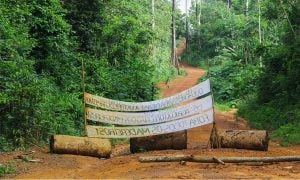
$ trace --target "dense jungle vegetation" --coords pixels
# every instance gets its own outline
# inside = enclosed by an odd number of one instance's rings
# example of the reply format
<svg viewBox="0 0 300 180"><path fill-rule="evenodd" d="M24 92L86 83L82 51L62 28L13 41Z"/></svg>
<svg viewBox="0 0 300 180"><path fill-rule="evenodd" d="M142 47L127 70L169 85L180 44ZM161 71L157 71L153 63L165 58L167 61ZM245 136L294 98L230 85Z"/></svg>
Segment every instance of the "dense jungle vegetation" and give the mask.
<svg viewBox="0 0 300 180"><path fill-rule="evenodd" d="M140 0L129 1L125 0L114 0L110 1L98 0L79 1L75 0L0 0L0 126L0 151L47 141L49 134L57 133L75 135L83 134L81 65L83 60L85 65L86 91L92 93L110 98L128 101L147 101L157 97L157 88L153 85L159 81L165 80L175 75L176 69L170 66L170 51L171 33L170 29L172 10L172 3L166 0L155 1L155 26L152 25L151 2Z"/></svg>
<svg viewBox="0 0 300 180"><path fill-rule="evenodd" d="M82 61L85 65L86 91L91 93L110 98L127 101L147 101L158 98L158 90L154 85L160 81L165 81L176 75L176 68L170 65L172 2L167 0L155 0L155 17L151 10L151 1L137 0L88 0L84 1L70 0L0 0L0 151L3 151L47 141L50 134L59 134L82 135L83 131L82 88ZM260 0L256 1L220 0L194 0L189 13L188 38L188 54L184 54L182 59L187 59L188 63L207 68L209 63L215 96L218 102L237 105L239 109L239 114L247 118L253 127L274 130L273 136L281 139L288 143L300 143L300 108L299 5L297 0ZM184 36L184 15L176 13L177 37Z"/></svg>
<svg viewBox="0 0 300 180"><path fill-rule="evenodd" d="M300 45L299 29L300 17L300 6L298 0L276 0L272 1L268 0L246 0L242 1L230 0L198 0L193 2L193 6L189 12L189 34L188 38L190 42L189 49L185 56L189 63L206 68L210 68L215 97L217 102L240 108L238 114L247 119L252 127L260 129L266 129L272 131L272 137L281 140L285 144L296 143L300 144Z"/></svg>

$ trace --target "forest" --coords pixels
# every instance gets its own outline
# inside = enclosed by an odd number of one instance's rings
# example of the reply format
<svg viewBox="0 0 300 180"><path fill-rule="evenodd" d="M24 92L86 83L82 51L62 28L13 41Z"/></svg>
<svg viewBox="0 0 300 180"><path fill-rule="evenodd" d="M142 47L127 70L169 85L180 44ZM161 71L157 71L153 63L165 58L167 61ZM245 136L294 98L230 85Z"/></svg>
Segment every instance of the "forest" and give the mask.
<svg viewBox="0 0 300 180"><path fill-rule="evenodd" d="M251 126L258 129L266 129L272 132L272 138L281 141L283 145L294 144L300 144L300 47L299 29L300 19L299 3L297 0L253 1L249 0L243 1L219 1L199 0L194 2L190 12L190 28L189 32L190 46L186 52L185 58L189 63L206 68L210 68L210 76L212 80L216 101L227 106L238 107L238 115L246 118Z"/></svg>
<svg viewBox="0 0 300 180"><path fill-rule="evenodd" d="M137 0L88 0L84 1L68 0L0 0L0 147L0 151L9 151L13 149L20 149L37 144L47 143L50 134L84 135L83 106L82 64L84 64L85 86L86 92L113 99L134 102L148 101L161 98L156 83L168 81L179 73L171 62L171 48L172 2L168 0L155 0L155 15L151 8L151 1ZM212 82L216 104L228 108L237 107L239 116L244 117L253 128L270 130L272 139L279 140L283 145L300 144L300 49L299 42L300 6L298 0L193 0L188 14L175 10L177 43L184 37L187 41L187 48L180 59L186 63L209 70L205 78L210 77Z"/></svg>

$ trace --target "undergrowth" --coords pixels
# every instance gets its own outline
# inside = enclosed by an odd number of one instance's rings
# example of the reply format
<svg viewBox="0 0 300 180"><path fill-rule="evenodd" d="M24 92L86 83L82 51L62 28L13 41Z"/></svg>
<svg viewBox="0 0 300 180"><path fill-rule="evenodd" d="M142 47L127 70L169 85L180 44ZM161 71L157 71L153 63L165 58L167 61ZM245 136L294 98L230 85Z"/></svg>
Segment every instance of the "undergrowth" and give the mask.
<svg viewBox="0 0 300 180"><path fill-rule="evenodd" d="M5 174L9 174L15 172L15 163L12 161L6 164L0 164L0 177L4 176Z"/></svg>
<svg viewBox="0 0 300 180"><path fill-rule="evenodd" d="M278 102L272 102L263 104L259 104L254 96L250 96L244 101L239 104L239 109L238 114L243 117L247 119L251 127L259 129L265 129L271 132L271 138L274 140L279 141L281 145L285 145L300 144L300 104L288 105L290 104L282 104Z"/></svg>
<svg viewBox="0 0 300 180"><path fill-rule="evenodd" d="M226 103L223 103L215 102L214 105L215 108L221 111L227 111L227 112L231 110L230 105Z"/></svg>

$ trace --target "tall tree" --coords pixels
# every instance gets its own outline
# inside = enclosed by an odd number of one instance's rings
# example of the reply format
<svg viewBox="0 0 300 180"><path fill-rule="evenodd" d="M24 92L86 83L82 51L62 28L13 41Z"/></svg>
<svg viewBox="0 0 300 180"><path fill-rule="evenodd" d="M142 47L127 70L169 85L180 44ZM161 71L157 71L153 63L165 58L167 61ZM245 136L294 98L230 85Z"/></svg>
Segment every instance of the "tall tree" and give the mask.
<svg viewBox="0 0 300 180"><path fill-rule="evenodd" d="M151 0L151 8L152 22L152 28L154 31L155 25L155 0Z"/></svg>
<svg viewBox="0 0 300 180"><path fill-rule="evenodd" d="M201 24L201 20L202 6L202 0L196 0L196 19L197 35L198 46L197 50L200 51L201 45L201 39L200 37L201 33L200 28Z"/></svg>
<svg viewBox="0 0 300 180"><path fill-rule="evenodd" d="M261 9L260 0L258 0L258 28L259 40L259 44L262 44L262 39L261 24ZM259 61L260 67L261 67L263 66L262 61L262 57L260 54Z"/></svg>
<svg viewBox="0 0 300 180"><path fill-rule="evenodd" d="M185 0L185 14L186 12L185 20L185 24L186 30L184 31L186 31L185 35L186 43L186 61L189 61L189 30L188 15L188 0Z"/></svg>
<svg viewBox="0 0 300 180"><path fill-rule="evenodd" d="M172 0L172 42L171 57L171 64L174 66L176 66L176 57L177 59L176 54L176 19L175 21L176 15L176 0Z"/></svg>

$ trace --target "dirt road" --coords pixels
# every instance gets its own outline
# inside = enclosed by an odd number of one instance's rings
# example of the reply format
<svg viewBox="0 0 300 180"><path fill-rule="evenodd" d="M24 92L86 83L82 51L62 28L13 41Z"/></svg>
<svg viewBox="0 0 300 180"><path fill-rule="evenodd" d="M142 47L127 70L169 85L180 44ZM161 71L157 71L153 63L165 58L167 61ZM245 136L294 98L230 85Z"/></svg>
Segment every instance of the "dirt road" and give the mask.
<svg viewBox="0 0 300 180"><path fill-rule="evenodd" d="M241 179L255 178L272 179L296 179L300 179L300 162L291 162L253 165L237 164L227 164L223 165L219 164L195 163L189 162L185 165L181 165L177 162L155 163L141 163L137 160L139 156L157 154L192 154L206 156L265 156L288 155L295 155L300 154L300 146L282 147L271 141L269 151L265 152L257 151L230 149L217 149L211 150L206 148L207 143L211 127L211 125L204 126L188 130L188 150L171 150L157 151L134 154L129 154L129 146L126 144L119 144L114 148L113 157L109 159L101 159L90 157L71 155L66 155L50 154L47 147L41 149L35 148L31 155L35 158L42 161L38 163L29 163L17 158L17 156L25 152L15 152L0 154L0 161L5 162L15 158L17 168L17 172L6 176L6 178L97 178L128 178L132 179L149 178L189 178L212 179L230 179L234 178ZM171 81L168 88L164 83L158 85L162 88L162 96L170 96L196 84L198 78L206 72L203 70L185 65L188 75L179 77ZM234 111L226 112L216 111L216 119L218 126L222 128L241 129L248 129L246 123L241 119L235 120Z"/></svg>

